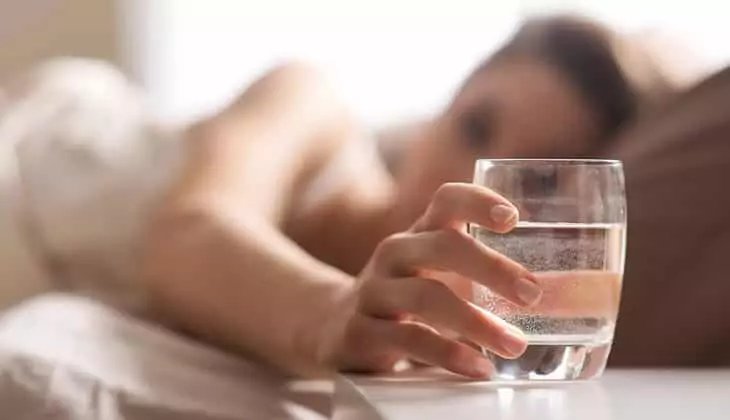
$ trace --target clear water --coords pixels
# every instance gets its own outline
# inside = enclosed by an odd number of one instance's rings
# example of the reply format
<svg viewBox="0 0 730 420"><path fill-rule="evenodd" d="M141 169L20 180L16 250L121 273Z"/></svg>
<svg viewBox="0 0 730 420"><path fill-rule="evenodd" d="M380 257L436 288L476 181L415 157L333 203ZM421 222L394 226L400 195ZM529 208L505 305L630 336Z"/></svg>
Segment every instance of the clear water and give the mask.
<svg viewBox="0 0 730 420"><path fill-rule="evenodd" d="M610 351L611 343L610 339L604 342L596 341L594 336L574 336L569 339L560 335L554 337L544 337L544 341L532 341L523 355L516 359L506 359L492 353L485 351L485 356L491 360L495 367L496 374L493 379L497 381L502 380L512 381L517 380L578 380L595 378L603 374ZM553 338L555 342L546 339Z"/></svg>
<svg viewBox="0 0 730 420"><path fill-rule="evenodd" d="M477 239L499 252L522 264L534 273L543 291L543 297L537 305L527 308L514 305L480 285L475 286L475 302L519 328L527 335L529 346L524 355L516 360L508 360L489 354L496 366L498 379L553 379L557 380L590 378L601 374L609 352L620 300L621 276L623 271L625 230L621 225L605 224L555 224L521 223L512 232L503 235L495 234L478 227L471 227L470 232Z"/></svg>

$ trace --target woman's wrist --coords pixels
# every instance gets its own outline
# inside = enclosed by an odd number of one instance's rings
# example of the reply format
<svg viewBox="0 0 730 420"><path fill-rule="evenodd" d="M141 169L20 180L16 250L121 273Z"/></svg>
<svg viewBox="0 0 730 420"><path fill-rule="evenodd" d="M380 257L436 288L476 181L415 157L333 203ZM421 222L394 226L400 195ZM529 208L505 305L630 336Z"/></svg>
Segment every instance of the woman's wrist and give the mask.
<svg viewBox="0 0 730 420"><path fill-rule="evenodd" d="M304 305L300 309L303 316L301 323L293 335L295 339L292 348L295 354L303 356L300 367L295 367L296 373L308 376L318 376L332 374L337 368L335 356L343 343L348 323L356 313L358 304L358 288L356 280L348 276L338 274L327 284L312 287L305 293L309 295Z"/></svg>
<svg viewBox="0 0 730 420"><path fill-rule="evenodd" d="M214 344L263 361L289 373L309 375L320 374L330 369L327 353L339 340L338 334L355 306L355 282L353 278L311 257L265 222L241 212L233 211L227 206L218 207L200 206L205 210L174 212L156 223L146 258L156 308L175 327L184 329Z"/></svg>

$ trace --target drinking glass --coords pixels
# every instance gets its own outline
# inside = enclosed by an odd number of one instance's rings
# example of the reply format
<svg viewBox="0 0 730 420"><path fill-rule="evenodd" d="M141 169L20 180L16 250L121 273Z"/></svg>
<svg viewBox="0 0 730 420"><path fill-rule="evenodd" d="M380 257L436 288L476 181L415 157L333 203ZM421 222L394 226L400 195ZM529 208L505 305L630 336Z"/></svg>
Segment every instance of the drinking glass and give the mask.
<svg viewBox="0 0 730 420"><path fill-rule="evenodd" d="M533 273L543 292L540 301L531 307L523 307L513 304L481 285L476 285L473 294L475 303L522 330L526 334L529 344L525 353L517 359L510 360L485 351L496 367L496 380L570 380L595 378L602 374L610 351L618 312L625 256L626 228L626 201L622 166L619 161L582 159L494 159L476 161L474 183L491 189L511 201L520 212L520 220L512 231L506 234L497 234L475 225L468 226L470 234L485 245L521 264Z"/></svg>

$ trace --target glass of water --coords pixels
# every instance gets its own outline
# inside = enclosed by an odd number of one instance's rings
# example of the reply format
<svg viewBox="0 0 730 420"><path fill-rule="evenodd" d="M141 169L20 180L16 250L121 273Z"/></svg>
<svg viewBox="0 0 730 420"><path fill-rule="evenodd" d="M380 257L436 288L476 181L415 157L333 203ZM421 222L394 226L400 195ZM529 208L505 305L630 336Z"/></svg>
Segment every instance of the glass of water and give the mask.
<svg viewBox="0 0 730 420"><path fill-rule="evenodd" d="M521 307L513 304L481 285L475 285L474 302L526 333L529 345L522 357L509 360L487 352L496 367L496 380L565 380L588 379L600 376L604 370L613 338L619 306L625 255L626 221L626 203L622 165L619 161L579 159L572 160L546 159L496 159L476 161L474 183L490 188L512 202L520 211L520 219L515 229L506 234L497 234L475 225L469 226L470 234L484 244L521 264L534 274L543 291L542 299L532 307Z"/></svg>

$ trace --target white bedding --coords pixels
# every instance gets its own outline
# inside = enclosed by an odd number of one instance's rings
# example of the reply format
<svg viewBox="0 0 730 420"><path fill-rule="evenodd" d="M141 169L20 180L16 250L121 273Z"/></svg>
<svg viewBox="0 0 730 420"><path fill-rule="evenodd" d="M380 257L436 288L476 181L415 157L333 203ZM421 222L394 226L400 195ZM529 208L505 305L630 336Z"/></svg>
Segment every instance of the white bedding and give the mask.
<svg viewBox="0 0 730 420"><path fill-rule="evenodd" d="M0 310L39 292L53 290L82 291L131 310L142 309L144 297L140 285L135 284L141 236L155 202L179 173L187 147L176 130L163 127L145 105L144 94L117 69L102 62L80 59L60 59L39 65L1 87L5 101L0 107Z"/></svg>
<svg viewBox="0 0 730 420"><path fill-rule="evenodd" d="M194 342L152 325L130 318L91 299L67 294L50 294L33 299L13 309L0 319L0 418L9 420L42 419L65 420L188 420L292 419L323 420L330 407L331 385L327 382L290 382L251 363Z"/></svg>
<svg viewBox="0 0 730 420"><path fill-rule="evenodd" d="M0 114L0 420L140 420L197 419L206 420L324 418L314 408L326 411L330 406L327 386L313 393L292 392L287 381L244 360L230 356L124 314L144 310L144 290L134 282L141 234L154 200L177 173L186 148L174 131L162 130L145 107L140 93L121 73L106 64L84 60L61 60L44 64L3 88L6 100ZM69 294L52 293L62 289Z"/></svg>

